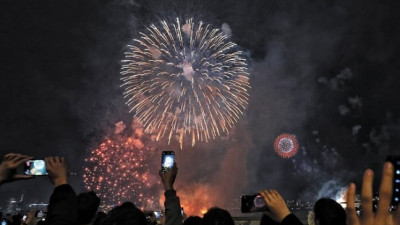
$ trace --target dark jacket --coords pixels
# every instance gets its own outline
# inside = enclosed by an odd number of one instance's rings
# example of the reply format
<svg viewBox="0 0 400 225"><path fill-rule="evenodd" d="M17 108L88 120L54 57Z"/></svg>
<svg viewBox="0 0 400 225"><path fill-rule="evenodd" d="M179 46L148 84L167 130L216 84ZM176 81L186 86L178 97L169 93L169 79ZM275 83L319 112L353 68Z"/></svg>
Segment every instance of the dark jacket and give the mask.
<svg viewBox="0 0 400 225"><path fill-rule="evenodd" d="M303 224L294 214L290 214L284 218L281 223L283 225L303 225Z"/></svg>
<svg viewBox="0 0 400 225"><path fill-rule="evenodd" d="M71 186L67 184L58 186L54 190L52 195L51 195L46 218L46 225L77 225L77 198L75 193Z"/></svg>
<svg viewBox="0 0 400 225"><path fill-rule="evenodd" d="M164 192L165 198L165 203L164 201L165 212L165 216L166 220L164 225L182 225L183 222L183 218L181 212L181 207L179 197L177 197L176 192L175 190L168 190Z"/></svg>

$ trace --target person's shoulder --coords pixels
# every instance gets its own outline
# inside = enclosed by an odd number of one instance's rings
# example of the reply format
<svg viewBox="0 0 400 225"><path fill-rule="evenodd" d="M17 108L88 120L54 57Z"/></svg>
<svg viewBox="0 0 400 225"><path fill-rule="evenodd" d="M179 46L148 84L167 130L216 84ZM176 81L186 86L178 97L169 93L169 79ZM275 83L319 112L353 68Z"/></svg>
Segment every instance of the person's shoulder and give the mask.
<svg viewBox="0 0 400 225"><path fill-rule="evenodd" d="M303 223L299 220L297 216L291 213L285 217L282 221L281 224L284 225L303 225Z"/></svg>

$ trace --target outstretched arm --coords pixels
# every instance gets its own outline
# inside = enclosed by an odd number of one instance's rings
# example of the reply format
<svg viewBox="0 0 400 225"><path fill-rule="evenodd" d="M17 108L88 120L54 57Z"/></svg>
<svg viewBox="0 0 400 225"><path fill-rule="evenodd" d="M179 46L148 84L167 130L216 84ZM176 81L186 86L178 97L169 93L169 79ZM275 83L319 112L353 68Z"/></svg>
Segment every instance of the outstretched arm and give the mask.
<svg viewBox="0 0 400 225"><path fill-rule="evenodd" d="M55 187L49 203L48 209L48 213L46 219L46 225L73 225L77 224L77 198L75 193L71 186L68 184L67 167L66 160L62 157L48 157L45 159L48 173L51 181Z"/></svg>
<svg viewBox="0 0 400 225"><path fill-rule="evenodd" d="M176 192L173 187L174 182L177 174L178 169L175 164L173 168L163 173L161 170L159 172L165 192L164 194L165 196L165 200L164 204L165 208L165 224L163 225L181 225L183 221L183 218L181 212L181 207L179 198L176 194Z"/></svg>

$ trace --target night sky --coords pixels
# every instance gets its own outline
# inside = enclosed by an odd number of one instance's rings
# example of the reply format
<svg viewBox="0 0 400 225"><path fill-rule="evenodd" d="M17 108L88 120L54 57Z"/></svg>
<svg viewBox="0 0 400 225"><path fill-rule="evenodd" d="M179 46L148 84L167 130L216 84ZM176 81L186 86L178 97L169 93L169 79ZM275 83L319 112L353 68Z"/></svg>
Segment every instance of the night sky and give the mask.
<svg viewBox="0 0 400 225"><path fill-rule="evenodd" d="M256 192L264 188L276 188L287 198L315 199L324 196L333 197L351 181L359 182L361 173L368 167L375 169L379 177L380 167L388 154L400 154L400 77L397 73L400 69L400 1L284 1L280 0L160 1L107 1L1 0L0 5L0 83L1 115L0 155L10 152L19 152L39 158L56 155L66 156L71 172L71 182L78 193L84 190L81 175L85 157L114 129L114 124L120 121L130 124L132 117L124 103L120 78L121 60L127 45L147 26L153 22L176 15L193 16L220 28L223 23L229 24L232 34L231 39L243 49L249 60L250 82L251 87L249 106L231 135L180 150L176 144L166 147L166 139L155 144L157 153L167 149L176 150L180 170L176 185L183 190L196 183L208 186L222 197L212 203L229 208L229 199L237 198L241 194ZM44 177L1 186L1 199L18 196L22 193L29 199L39 201L48 199L52 186ZM283 160L273 151L273 141L280 133L291 133L297 136L301 148L295 157ZM153 165L160 165L158 155Z"/></svg>

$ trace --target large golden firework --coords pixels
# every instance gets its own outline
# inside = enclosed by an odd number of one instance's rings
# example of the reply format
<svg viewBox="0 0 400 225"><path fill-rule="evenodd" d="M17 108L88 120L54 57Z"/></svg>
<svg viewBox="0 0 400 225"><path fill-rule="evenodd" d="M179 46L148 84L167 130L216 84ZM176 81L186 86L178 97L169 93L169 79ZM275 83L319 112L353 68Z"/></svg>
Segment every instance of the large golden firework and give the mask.
<svg viewBox="0 0 400 225"><path fill-rule="evenodd" d="M126 52L121 71L126 103L143 124L146 132L156 134L158 139L168 136L168 145L173 137L178 137L181 149L186 136L191 139L192 146L198 141L207 141L222 134L227 134L241 116L248 103L249 76L247 62L243 53L222 31L200 21L196 22L192 19L188 19L183 22L178 18L173 22L161 21L157 24L150 25L145 31L140 33L140 37L134 40L133 44L128 46L130 50Z"/></svg>

